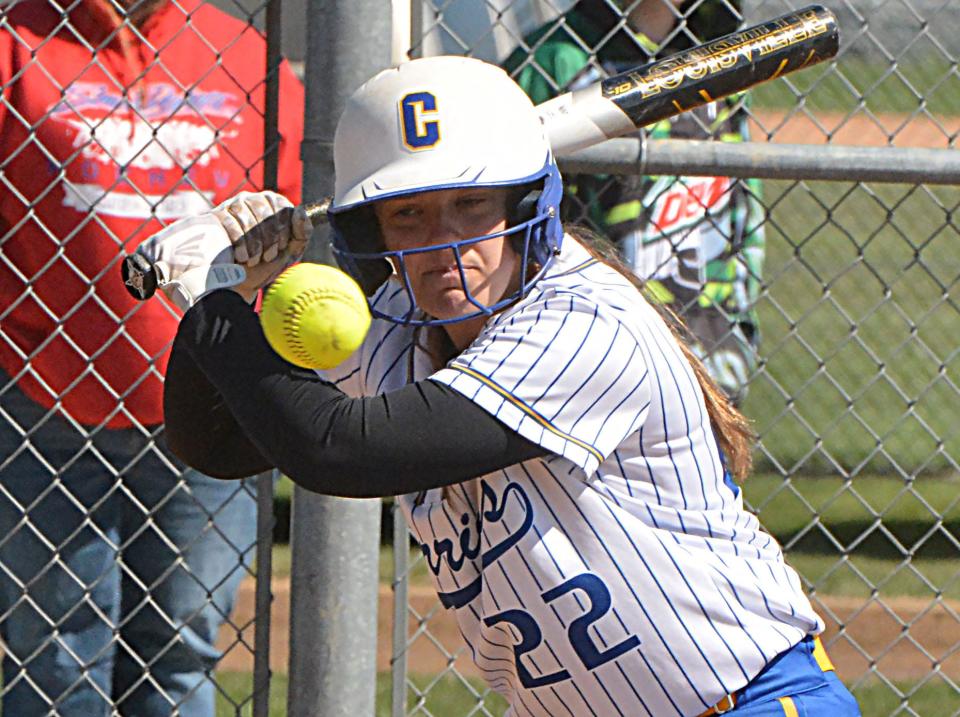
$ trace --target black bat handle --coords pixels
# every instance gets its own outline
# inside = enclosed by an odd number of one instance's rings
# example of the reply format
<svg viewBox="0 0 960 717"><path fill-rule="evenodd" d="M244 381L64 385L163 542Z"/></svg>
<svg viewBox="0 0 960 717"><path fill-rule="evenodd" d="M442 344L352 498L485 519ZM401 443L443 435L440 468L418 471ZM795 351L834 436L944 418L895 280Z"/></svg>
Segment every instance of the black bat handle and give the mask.
<svg viewBox="0 0 960 717"><path fill-rule="evenodd" d="M121 278L128 293L135 299L143 302L153 296L159 286L160 278L157 270L146 257L138 253L132 253L124 257L121 263Z"/></svg>
<svg viewBox="0 0 960 717"><path fill-rule="evenodd" d="M314 228L327 224L328 220L328 211L333 197L326 197L318 201L307 203L303 207Z"/></svg>

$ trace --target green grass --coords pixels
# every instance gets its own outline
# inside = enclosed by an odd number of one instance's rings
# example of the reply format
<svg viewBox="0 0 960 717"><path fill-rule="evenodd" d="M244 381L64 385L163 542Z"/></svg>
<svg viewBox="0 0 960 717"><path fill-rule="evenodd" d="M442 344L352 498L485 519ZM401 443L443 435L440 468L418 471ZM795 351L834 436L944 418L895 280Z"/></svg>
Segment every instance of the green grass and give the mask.
<svg viewBox="0 0 960 717"><path fill-rule="evenodd" d="M745 499L769 531L784 545L788 561L797 569L810 589L822 594L867 597L876 589L884 597L903 595L930 598L939 595L960 600L960 563L956 558L960 550L960 477L924 478L909 482L893 477L861 476L845 482L842 478L798 476L786 481L778 476L760 474L749 478L744 486Z"/></svg>
<svg viewBox="0 0 960 717"><path fill-rule="evenodd" d="M866 717L901 714L934 715L938 717L960 714L960 694L952 685L940 678L934 678L924 683L887 683L877 679L851 686ZM446 717L465 717L469 715L502 715L506 703L497 695L489 692L476 680L465 681L453 676L445 676L441 678L412 677L412 686L408 687L407 715L442 715ZM253 713L250 705L251 675L236 673L219 673L216 678L222 690L218 698L216 717L248 717ZM285 674L273 674L270 694L270 717L285 717L288 680ZM376 717L390 716L390 674L378 675L377 686Z"/></svg>
<svg viewBox="0 0 960 717"><path fill-rule="evenodd" d="M440 715L447 717L474 715L501 715L507 705L500 696L490 692L481 681L474 679L467 680L453 675L446 675L442 677L414 676L410 678L407 691L407 715ZM250 717L252 713L252 675L244 673L228 673L217 673L216 679L221 691L218 695L216 717ZM270 717L285 717L288 682L287 674L274 674L271 679L270 694ZM378 674L376 690L376 717L388 717L391 713L391 676L387 673Z"/></svg>
<svg viewBox="0 0 960 717"><path fill-rule="evenodd" d="M800 101L810 112L851 112L860 108L876 113L912 113L922 108L935 115L960 115L960 77L956 66L943 57L928 53L921 57L908 53L892 61L869 59L847 55L837 62L818 66L760 86L753 90L753 106L759 108L794 109Z"/></svg>
<svg viewBox="0 0 960 717"><path fill-rule="evenodd" d="M272 553L272 574L274 578L288 577L290 574L290 570L292 558L291 548L289 544L275 544Z"/></svg>
<svg viewBox="0 0 960 717"><path fill-rule="evenodd" d="M960 202L958 189L766 181L764 202L770 209L767 227L766 291L758 307L763 335L762 362L744 407L762 438L757 473L744 484L745 499L780 542L808 588L822 595L943 597L960 600L960 424L957 420L960 397L960 306L957 302L960 261L956 215ZM864 715L960 715L960 694L935 673L927 682L892 685L876 679L853 686ZM478 684L468 689L456 678L446 677L426 692L428 713L453 717L470 714L477 704ZM278 674L271 695L272 715L282 716L287 680ZM378 680L378 715L389 715L389 676ZM275 574L289 574L289 547L277 546L273 557ZM392 576L392 550L384 547L380 556L383 581ZM224 676L229 694L244 694L243 676ZM408 694L410 714L427 682L418 678ZM410 577L414 584L428 583L422 561L415 562ZM278 484L278 502L289 501L289 481ZM489 713L500 714L503 702L488 696ZM218 710L218 717L240 714L235 709Z"/></svg>
<svg viewBox="0 0 960 717"><path fill-rule="evenodd" d="M751 384L744 411L754 420L762 442L758 468L784 474L813 473L930 475L956 471L960 456L960 353L956 338L960 333L960 262L958 217L960 188L772 181L764 181L764 203L769 209L766 226L767 254L764 277L766 287L757 307L760 319L762 363Z"/></svg>
<svg viewBox="0 0 960 717"><path fill-rule="evenodd" d="M956 218L960 200L958 189L766 180L764 204L768 206L766 292L759 305L763 361L745 406L762 439L757 473L744 484L745 499L780 542L807 585L818 593L865 597L877 590L883 598L904 595L960 599L960 478L956 467L960 456L960 365L958 361L960 256ZM754 107L793 109L804 92L810 112L915 112L922 107L934 115L960 115L960 74L946 62L906 56L894 71L888 64L851 58L758 87L753 94ZM936 674L926 682L910 684L872 680L853 686L864 715L960 715L960 693ZM476 713L481 686L448 676L435 681L417 676L408 692L408 713L450 716ZM250 675L222 674L217 717L249 716ZM271 716L285 716L287 676L273 675ZM378 676L377 715L389 715L390 676ZM290 547L278 544L273 553L274 574L289 575ZM392 573L392 549L381 550L380 573L386 581ZM277 484L277 505L288 506L292 485L286 479ZM483 700L490 714L502 714L503 701L489 694ZM420 560L409 576L415 585L429 582Z"/></svg>
<svg viewBox="0 0 960 717"><path fill-rule="evenodd" d="M960 196L957 188L765 180L767 255L764 277L768 290L758 305L764 362L750 389L745 411L756 420L763 442L762 467L784 473L859 472L924 474L955 470L960 454L960 426L956 421L960 379L956 337L960 331L958 226L956 219ZM757 88L752 98L756 107L794 108L802 92L808 111L914 112L922 107L935 115L960 115L960 72L948 62L907 53L893 65L850 56L835 66L821 66Z"/></svg>
<svg viewBox="0 0 960 717"><path fill-rule="evenodd" d="M290 479L285 476L281 476L280 480L276 483L274 491L275 499L289 502L292 498L294 487L294 485Z"/></svg>
<svg viewBox="0 0 960 717"><path fill-rule="evenodd" d="M866 717L880 717L884 715L921 715L925 717L947 717L960 714L960 694L955 687L939 678L934 678L927 682L920 684L895 683L889 684L878 681L853 687L853 691L860 705L862 714Z"/></svg>
<svg viewBox="0 0 960 717"><path fill-rule="evenodd" d="M877 592L884 598L911 596L932 599L938 595L960 601L960 476L920 478L909 482L892 476L860 475L849 480L834 476L820 477L798 475L787 480L778 475L763 473L751 476L743 486L746 503L784 547L788 562L800 573L806 587L822 595L868 597ZM417 550L411 550L409 579L411 585L431 585L426 567ZM274 576L289 576L290 546L280 545L273 549ZM380 552L380 581L388 583L393 573L393 546L384 546Z"/></svg>
<svg viewBox="0 0 960 717"><path fill-rule="evenodd" d="M452 717L459 715L502 715L506 707L506 703L499 695L488 690L481 680L464 678L445 674L442 678L415 676L410 678L407 691L406 715L440 715ZM388 717L391 713L391 683L389 674L379 674L377 686L377 702L376 713L377 717Z"/></svg>
<svg viewBox="0 0 960 717"><path fill-rule="evenodd" d="M908 543L913 543L913 538L909 533L918 526L929 526L942 519L945 527L955 530L960 519L960 476L921 479L909 481L887 476L863 475L847 480L834 476L821 477L796 476L788 480L776 475L761 473L749 477L743 484L745 500L761 519L766 528L787 542L810 525L814 519L842 536L850 532L850 524L859 532L859 526L869 524L879 519L895 534ZM864 548L863 544L852 547Z"/></svg>
<svg viewBox="0 0 960 717"><path fill-rule="evenodd" d="M249 673L227 672L219 672L214 676L218 689L216 700L216 717L251 717L253 713L253 675ZM270 677L269 696L269 713L271 717L284 717L287 713L287 688L288 680L286 675L274 673Z"/></svg>
<svg viewBox="0 0 960 717"><path fill-rule="evenodd" d="M762 523L786 546L788 560L816 593L865 597L877 590L882 600L905 594L929 598L937 594L960 600L960 565L955 536L960 535L960 475L925 476L911 481L888 475L859 474L848 480L835 476L794 475L788 480L774 473L759 473L749 478L743 487L746 504L756 511ZM949 682L934 674L924 682L891 684L876 678L851 685L865 715L960 715L960 695ZM485 692L481 683L448 676L441 678L414 676L408 691L407 714L459 717L474 714L502 715L505 703L499 697ZM216 678L226 691L219 701L217 717L249 717L250 676L224 673ZM285 675L275 675L271 693L271 717L284 717L287 682ZM377 677L377 716L390 715L390 675ZM411 583L426 584L428 580L422 560L411 550ZM386 546L380 553L380 571L385 582L392 573L393 550ZM274 568L280 571L289 566L289 547L279 545L274 552Z"/></svg>
<svg viewBox="0 0 960 717"><path fill-rule="evenodd" d="M409 556L408 579L412 585L431 585L426 565L420 552L412 549ZM285 544L276 544L272 553L272 573L274 578L290 576L291 554L290 546ZM381 548L379 556L379 573L381 582L389 582L393 574L393 549L391 545L386 545Z"/></svg>
<svg viewBox="0 0 960 717"><path fill-rule="evenodd" d="M765 288L757 307L760 319L762 363L752 381L744 408L758 430L762 444L757 461L759 470L783 474L904 475L921 478L955 472L960 458L960 350L956 339L960 334L960 233L957 218L960 207L960 189L953 187L923 187L765 180L764 203L770 210L766 221L767 253L764 275ZM277 486L281 497L290 494L288 481Z"/></svg>
<svg viewBox="0 0 960 717"><path fill-rule="evenodd" d="M868 186L843 183L767 181L764 202L771 209L767 225L766 290L758 305L762 335L762 365L751 383L745 411L754 420L762 442L759 467L781 473L902 473L922 475L955 470L960 454L960 424L956 421L960 378L956 336L960 335L960 306L957 301L960 260L955 216L960 200L957 188L924 189L899 185Z"/></svg>
<svg viewBox="0 0 960 717"><path fill-rule="evenodd" d="M886 597L905 595L931 598L938 594L960 601L960 563L955 559L960 551L960 475L927 476L908 481L894 476L860 474L848 480L837 476L796 475L788 479L772 473L759 473L748 478L743 487L746 502L765 526L784 546L788 561L798 570L809 588L819 593L867 597L877 588ZM426 567L418 551L412 548L409 555L409 580L412 585L430 585ZM273 574L279 578L290 574L290 547L278 544L273 551ZM393 574L393 548L388 545L380 549L380 581L387 583Z"/></svg>

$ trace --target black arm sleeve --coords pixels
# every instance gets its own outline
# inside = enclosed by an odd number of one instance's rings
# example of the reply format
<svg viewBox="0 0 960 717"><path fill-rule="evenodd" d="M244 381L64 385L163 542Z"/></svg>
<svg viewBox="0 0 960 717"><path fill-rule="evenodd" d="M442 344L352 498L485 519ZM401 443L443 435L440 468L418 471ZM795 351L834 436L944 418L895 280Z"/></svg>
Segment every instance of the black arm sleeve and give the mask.
<svg viewBox="0 0 960 717"><path fill-rule="evenodd" d="M165 438L172 452L188 465L204 473L220 478L241 478L272 469L273 465L266 459L246 436L219 394L184 347L184 342L176 340L168 364L163 394L165 427Z"/></svg>
<svg viewBox="0 0 960 717"><path fill-rule="evenodd" d="M237 293L223 289L205 296L185 314L178 331L166 376L164 402L167 440L172 451L190 466L216 477L235 478L275 467L307 490L346 497L369 497L402 494L461 482L549 452L517 434L464 396L442 384L427 379L377 397L350 398L311 371L296 368L276 355L265 341L257 316Z"/></svg>

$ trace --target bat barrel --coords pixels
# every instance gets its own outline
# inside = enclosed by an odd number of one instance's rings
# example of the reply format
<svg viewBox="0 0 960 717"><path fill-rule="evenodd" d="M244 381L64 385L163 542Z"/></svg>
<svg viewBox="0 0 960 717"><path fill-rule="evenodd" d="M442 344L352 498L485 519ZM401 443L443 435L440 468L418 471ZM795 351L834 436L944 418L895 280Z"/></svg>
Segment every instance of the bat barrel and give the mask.
<svg viewBox="0 0 960 717"><path fill-rule="evenodd" d="M822 6L813 5L611 77L593 86L563 95L537 106L555 154L566 154L674 116L716 100L741 92L762 83L835 57L839 48L839 28L834 14Z"/></svg>
<svg viewBox="0 0 960 717"><path fill-rule="evenodd" d="M839 33L836 19L832 12L820 6L811 6L776 19L718 39L622 75L601 82L601 94L613 102L638 126L645 126L723 97L743 91L758 84L834 57L839 48Z"/></svg>

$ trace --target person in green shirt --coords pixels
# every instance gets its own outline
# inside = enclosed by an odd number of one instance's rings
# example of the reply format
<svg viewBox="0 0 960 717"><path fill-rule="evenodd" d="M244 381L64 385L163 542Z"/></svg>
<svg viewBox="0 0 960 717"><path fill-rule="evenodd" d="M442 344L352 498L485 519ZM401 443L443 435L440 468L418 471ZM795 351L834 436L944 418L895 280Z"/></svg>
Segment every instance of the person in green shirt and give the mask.
<svg viewBox="0 0 960 717"><path fill-rule="evenodd" d="M695 340L695 348L715 380L734 401L741 401L756 363L759 335L755 307L760 291L764 251L763 218L759 181L724 177L664 176L607 176L581 175L568 178L563 208L564 220L583 223L614 243L624 261L646 284L650 297L667 304L683 317ZM683 50L704 41L736 31L741 21L740 0L644 0L619 2L620 10L604 0L580 0L571 10L528 35L503 64L536 104L560 93L584 87L610 75ZM651 139L682 138L739 142L748 139L746 96L738 95L697 109L645 129Z"/></svg>

